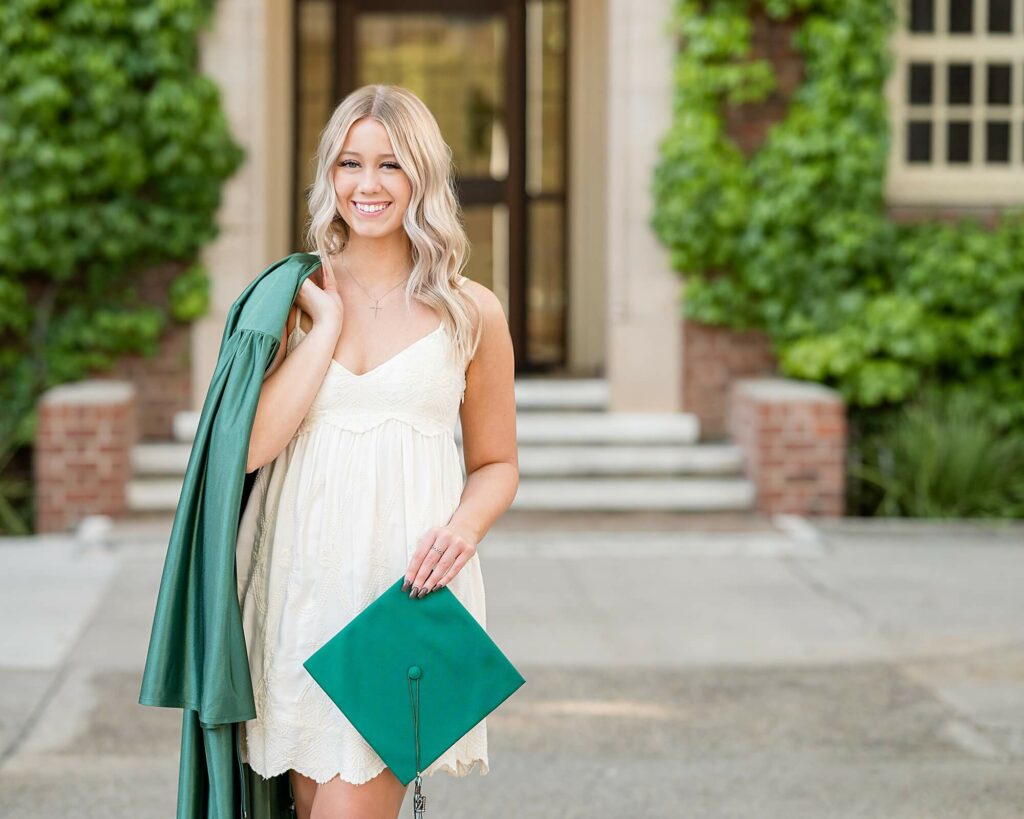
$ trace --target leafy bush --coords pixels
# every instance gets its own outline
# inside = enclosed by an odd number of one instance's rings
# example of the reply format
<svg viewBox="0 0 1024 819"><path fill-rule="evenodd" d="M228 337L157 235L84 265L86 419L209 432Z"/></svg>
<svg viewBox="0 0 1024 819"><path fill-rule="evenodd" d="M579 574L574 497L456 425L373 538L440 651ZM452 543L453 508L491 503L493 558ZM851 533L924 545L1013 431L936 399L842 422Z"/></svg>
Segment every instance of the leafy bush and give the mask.
<svg viewBox="0 0 1024 819"><path fill-rule="evenodd" d="M868 435L862 444L855 448L850 470L852 475L874 488L876 508L864 510L884 515L922 517L1024 517L1024 433L1004 429L989 419L977 395L966 391L947 393L930 390L887 416L877 431Z"/></svg>
<svg viewBox="0 0 1024 819"><path fill-rule="evenodd" d="M244 154L228 133L215 84L197 73L197 31L208 22L209 5L198 0L158 0L143 4L86 0L8 0L0 6L0 344L4 376L0 400L22 406L47 386L77 377L90 368L109 366L124 353L151 350L167 319L166 312L141 306L132 283L145 267L172 260L191 264L202 246L217 234L216 215L222 182L239 167ZM186 314L197 314L195 299L179 292L178 303L192 303ZM199 294L194 269L186 271L185 284Z"/></svg>
<svg viewBox="0 0 1024 819"><path fill-rule="evenodd" d="M214 83L197 73L197 32L210 21L209 0L154 0L144 3L101 0L6 0L0 6L0 461L7 463L7 451L30 442L34 404L43 389L111 366L126 353L151 354L168 320L190 320L207 310L208 276L195 262L200 248L218 234L215 219L223 182L240 166L245 154L229 134ZM167 304L147 307L134 286L142 270L167 262L179 264L184 273L171 286Z"/></svg>
<svg viewBox="0 0 1024 819"><path fill-rule="evenodd" d="M680 40L676 56L674 113L652 181L655 206L651 224L686 283L683 315L705 323L767 332L783 374L835 386L850 406L852 437L870 438L880 460L872 462L881 512L934 514L948 501L947 512L996 514L1017 508L1014 495L983 488L981 458L993 459L990 476L1016 460L1014 437L1024 430L1024 209L1005 209L992 229L965 218L955 223L896 224L888 217L884 191L890 136L884 87L892 65L888 39L896 22L895 3L870 0L677 0L672 25ZM752 13L757 7L774 19L795 22L794 44L803 59L804 75L786 114L748 158L727 135L724 115L747 103L764 101L776 87L771 63L751 56ZM950 431L942 458L957 474L930 475L926 456L905 442L915 434L920 445L929 440L922 408L889 424L902 403L933 391L969 394L976 414L970 430ZM932 421L932 432L955 421L944 416ZM955 495L968 484L978 487L960 502Z"/></svg>
<svg viewBox="0 0 1024 819"><path fill-rule="evenodd" d="M873 0L769 0L762 5L770 17L799 19L793 41L804 58L805 81L796 91L786 116L772 128L762 146L747 159L725 133L724 112L731 107L764 99L774 87L771 64L749 58L753 3L748 0L677 0L674 25L681 41L677 54L674 120L661 145L661 157L653 178L655 209L651 223L686 282L684 314L704 323L765 330L772 339L782 373L835 386L851 406L886 408L907 400L926 384L966 387L989 398L987 409L998 423L1024 423L1024 210L1006 209L993 230L966 219L954 224L896 225L887 216L883 185L890 139L883 85L892 66L887 42L895 19L892 3Z"/></svg>

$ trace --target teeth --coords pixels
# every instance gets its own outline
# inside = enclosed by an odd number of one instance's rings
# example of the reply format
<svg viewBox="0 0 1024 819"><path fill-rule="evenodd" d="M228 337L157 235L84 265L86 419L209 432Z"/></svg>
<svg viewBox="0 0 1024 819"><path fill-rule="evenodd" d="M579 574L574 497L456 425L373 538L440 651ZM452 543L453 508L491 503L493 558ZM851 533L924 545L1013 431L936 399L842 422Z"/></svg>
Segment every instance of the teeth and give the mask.
<svg viewBox="0 0 1024 819"><path fill-rule="evenodd" d="M387 207L389 203L387 204L372 206L363 205L359 203L354 203L357 210L368 213L374 213L382 211Z"/></svg>

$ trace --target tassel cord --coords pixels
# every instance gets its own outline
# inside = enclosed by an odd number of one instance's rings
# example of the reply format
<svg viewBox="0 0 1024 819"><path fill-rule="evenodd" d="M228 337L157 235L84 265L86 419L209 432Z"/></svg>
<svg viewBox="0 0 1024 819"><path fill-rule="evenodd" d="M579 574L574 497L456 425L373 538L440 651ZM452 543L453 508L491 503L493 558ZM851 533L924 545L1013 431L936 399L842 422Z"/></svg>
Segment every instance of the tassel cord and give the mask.
<svg viewBox="0 0 1024 819"><path fill-rule="evenodd" d="M421 792L420 744L419 739L419 721L420 703L419 678L407 680L412 708L415 744L415 756L416 774L413 801L414 819L425 819L425 797Z"/></svg>

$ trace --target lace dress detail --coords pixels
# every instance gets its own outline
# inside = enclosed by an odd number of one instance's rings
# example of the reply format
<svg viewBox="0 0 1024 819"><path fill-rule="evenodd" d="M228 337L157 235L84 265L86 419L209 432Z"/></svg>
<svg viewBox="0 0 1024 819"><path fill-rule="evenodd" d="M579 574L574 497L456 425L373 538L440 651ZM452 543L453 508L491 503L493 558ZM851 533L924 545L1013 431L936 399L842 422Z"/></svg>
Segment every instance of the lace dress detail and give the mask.
<svg viewBox="0 0 1024 819"><path fill-rule="evenodd" d="M359 785L380 773L386 764L302 667L301 663L405 572L420 537L431 527L446 524L459 503L466 477L453 434L465 387L465 370L455 363L449 332L443 323L377 367L358 376L333 359L310 408L289 444L274 461L259 469L240 521L236 552L238 589L257 716L243 725L242 756L265 779L292 768L322 784L335 776ZM485 718L423 772L431 777L438 769L459 777L469 774L477 762L481 776L489 771ZM484 586L478 553L451 580L448 587L486 629ZM298 320L286 343L289 354L305 336Z"/></svg>

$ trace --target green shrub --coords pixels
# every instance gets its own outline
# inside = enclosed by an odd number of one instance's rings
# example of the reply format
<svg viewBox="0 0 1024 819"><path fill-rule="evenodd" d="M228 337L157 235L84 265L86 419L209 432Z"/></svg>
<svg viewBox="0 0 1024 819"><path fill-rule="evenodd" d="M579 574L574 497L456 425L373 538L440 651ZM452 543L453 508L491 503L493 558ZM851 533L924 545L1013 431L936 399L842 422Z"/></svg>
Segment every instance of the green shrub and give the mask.
<svg viewBox="0 0 1024 819"><path fill-rule="evenodd" d="M673 29L678 36L673 122L662 141L652 183L655 205L651 226L669 251L673 266L685 279L684 315L702 322L737 329L758 328L769 334L782 374L833 385L867 427L873 411L883 417L926 388L973 393L978 411L996 428L1024 430L1024 210L1006 208L992 229L965 218L956 223L897 224L888 217L884 191L890 136L884 88L893 63L887 46L896 19L893 3L869 0L721 0L676 0ZM796 22L793 41L803 60L804 76L783 119L770 129L762 145L747 157L726 134L724 115L747 103L762 101L775 89L771 63L751 57L751 15L756 6L775 19Z"/></svg>
<svg viewBox="0 0 1024 819"><path fill-rule="evenodd" d="M749 59L752 2L677 0L674 27L680 38L676 67L675 117L663 141L652 184L656 204L651 225L670 252L673 265L686 279L684 314L705 323L766 330L772 339L783 374L835 385L852 406L882 407L904 401L925 383L966 385L991 397L1002 420L1024 421L1024 211L1008 208L992 231L964 218L957 224L896 225L887 217L883 186L890 138L883 87L892 65L887 43L895 19L891 4L865 0L777 0L763 4L773 18L801 17L793 39L805 62L805 82L797 89L786 117L771 128L763 145L747 159L725 133L724 110L764 98L775 88L770 62Z"/></svg>
<svg viewBox="0 0 1024 819"><path fill-rule="evenodd" d="M197 72L197 32L209 22L211 3L204 0L151 0L145 3L102 0L4 0L0 7L0 460L6 463L9 448L29 444L36 399L48 387L108 368L127 353L151 354L168 320L193 320L208 308L205 271L194 264L200 249L218 233L215 217L223 183L240 166L245 154L229 133L215 84ZM142 271L169 262L184 270L161 307L148 306L139 299L135 284Z"/></svg>
<svg viewBox="0 0 1024 819"><path fill-rule="evenodd" d="M991 421L977 395L966 391L946 393L928 389L920 398L908 402L885 418L877 431L870 433L854 451L850 473L873 488L875 508L864 511L893 516L928 517L1024 517L1024 432L1006 429Z"/></svg>

